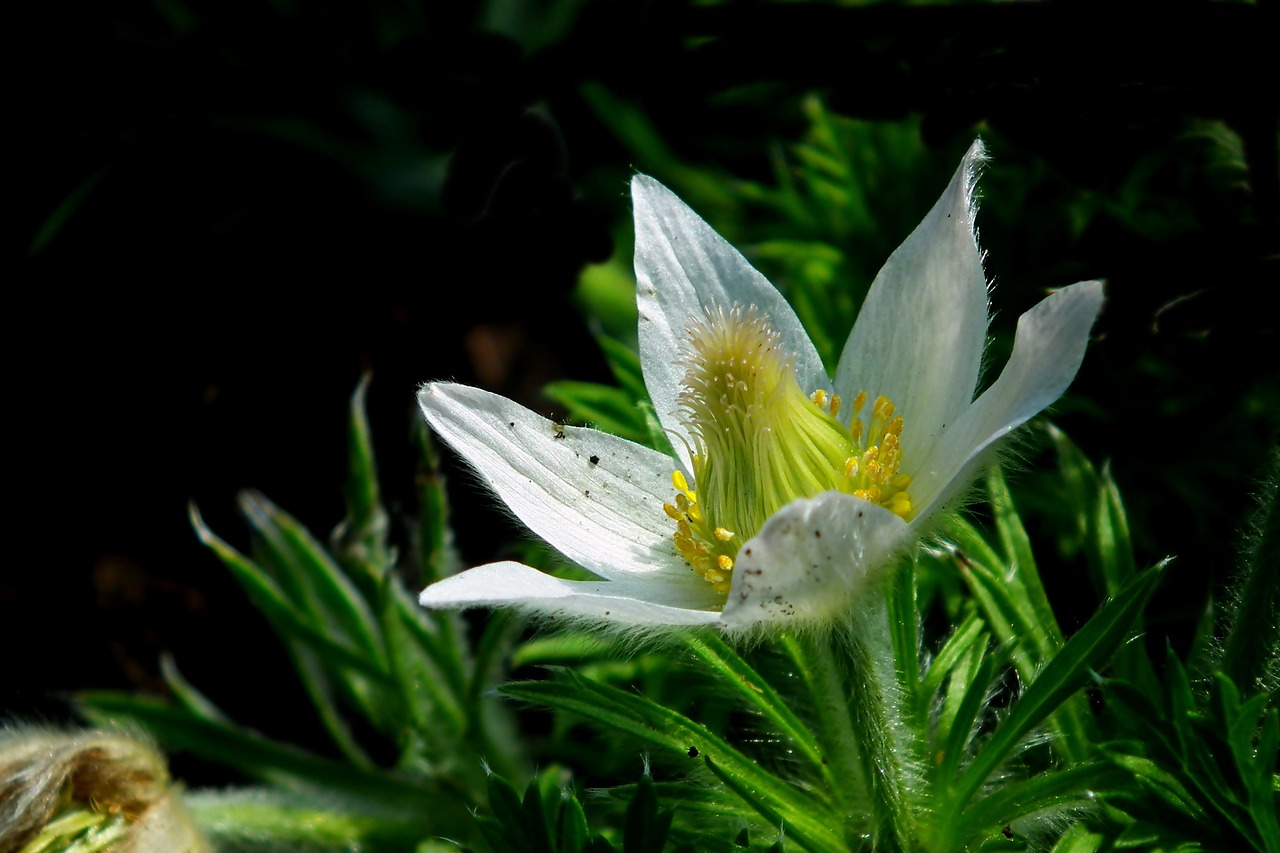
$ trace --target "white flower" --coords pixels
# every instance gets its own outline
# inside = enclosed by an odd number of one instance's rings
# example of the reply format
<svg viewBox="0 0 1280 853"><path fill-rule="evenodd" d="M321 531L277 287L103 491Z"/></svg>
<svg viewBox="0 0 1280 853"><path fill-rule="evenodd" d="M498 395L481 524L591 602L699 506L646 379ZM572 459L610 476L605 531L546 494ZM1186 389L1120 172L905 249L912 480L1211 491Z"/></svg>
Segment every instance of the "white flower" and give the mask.
<svg viewBox="0 0 1280 853"><path fill-rule="evenodd" d="M427 607L513 606L536 613L627 627L716 624L739 631L779 622L815 626L849 612L863 592L883 578L893 557L919 540L932 518L957 499L1000 440L1061 396L1075 375L1103 297L1100 282L1078 283L1051 294L1019 319L1012 357L995 382L974 400L987 329L987 285L974 232L973 180L984 153L975 142L938 203L890 258L872 284L831 381L793 309L767 280L670 191L645 175L633 178L640 355L648 393L676 452L675 458L597 430L559 426L512 402L480 389L447 383L428 383L418 395L426 419L531 530L600 580L566 581L510 560L479 566L429 586L419 600Z"/></svg>

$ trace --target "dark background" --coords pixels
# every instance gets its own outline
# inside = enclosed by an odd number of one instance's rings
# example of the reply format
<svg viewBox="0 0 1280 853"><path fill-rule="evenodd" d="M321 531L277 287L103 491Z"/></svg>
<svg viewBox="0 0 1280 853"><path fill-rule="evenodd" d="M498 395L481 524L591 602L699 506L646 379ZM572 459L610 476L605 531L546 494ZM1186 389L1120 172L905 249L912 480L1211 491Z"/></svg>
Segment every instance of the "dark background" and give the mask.
<svg viewBox="0 0 1280 853"><path fill-rule="evenodd" d="M1263 454L1275 441L1278 214L1275 4L1024 4L935 7L691 6L681 3L257 3L168 1L101 4L37 22L24 33L11 205L7 370L14 379L7 559L0 571L1 714L59 721L70 691L91 686L158 690L161 652L236 718L288 733L301 692L277 685L266 703L253 687L289 666L269 631L189 528L186 506L193 500L213 529L238 545L247 538L234 509L237 489L258 488L322 536L340 519L346 401L363 373L372 370L369 409L392 510L411 499L413 393L419 382L446 377L485 385L550 413L538 390L550 378L608 380L596 346L569 298L582 265L610 257L615 224L627 222L626 180L635 168L663 177L664 163L640 162L617 121L603 121L591 85L641 108L684 161L767 181L771 147L801 132L800 97L817 90L835 112L875 121L920 116L924 140L944 157L981 131L1091 193L1123 200L1137 169L1163 164L1148 189L1162 228L1102 216L1069 248L1071 280L1105 276L1110 302L1075 390L1097 406L1063 424L1094 459L1109 459L1131 505L1141 559L1179 554L1151 630L1184 644L1211 591L1235 567L1234 543ZM1193 121L1220 120L1243 140L1248 184L1224 193L1184 135ZM463 487L453 494L460 541L468 562L483 561L512 530Z"/></svg>

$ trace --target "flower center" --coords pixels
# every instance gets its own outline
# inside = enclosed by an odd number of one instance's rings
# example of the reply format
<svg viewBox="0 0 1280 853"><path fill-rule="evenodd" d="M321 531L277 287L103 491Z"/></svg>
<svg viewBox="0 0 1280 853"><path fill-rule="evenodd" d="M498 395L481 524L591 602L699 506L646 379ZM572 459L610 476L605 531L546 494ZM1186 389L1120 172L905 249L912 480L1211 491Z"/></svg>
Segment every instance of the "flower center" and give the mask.
<svg viewBox="0 0 1280 853"><path fill-rule="evenodd" d="M676 524L674 543L679 554L720 593L728 593L738 548L756 534L769 517L792 501L838 490L883 506L903 518L910 516L909 475L900 474L902 417L894 415L894 404L882 396L874 402L866 422L860 417L868 396L864 390L854 399L852 425L846 428L838 419L842 399L821 389L807 395L797 382L793 360L779 348L779 336L756 308L709 309L705 320L691 325L683 358L687 368L678 400L689 435L688 444L696 492L681 471L673 472L674 500L662 508Z"/></svg>

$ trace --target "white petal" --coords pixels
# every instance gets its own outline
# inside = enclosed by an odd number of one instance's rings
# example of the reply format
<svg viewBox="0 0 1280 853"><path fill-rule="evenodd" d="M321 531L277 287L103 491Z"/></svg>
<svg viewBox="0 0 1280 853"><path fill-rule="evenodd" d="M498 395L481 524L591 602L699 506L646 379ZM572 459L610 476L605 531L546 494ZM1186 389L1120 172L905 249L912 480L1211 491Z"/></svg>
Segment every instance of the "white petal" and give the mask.
<svg viewBox="0 0 1280 853"><path fill-rule="evenodd" d="M648 176L638 175L631 180L636 236L635 260L640 354L646 385L662 426L683 435L686 431L677 414L676 400L685 371L679 360L690 324L704 320L706 307L756 306L769 318L786 352L795 359L798 380L805 392L832 388L817 352L790 305L767 279L752 267L741 254L669 190ZM675 447L687 469L690 463L683 443L676 440Z"/></svg>
<svg viewBox="0 0 1280 853"><path fill-rule="evenodd" d="M1019 318L1012 355L997 381L961 415L923 461L922 468L913 471L912 498L923 516L934 506L944 504L966 485L984 450L1057 400L1066 391L1082 361L1091 327L1103 303L1103 287L1099 281L1076 283L1053 293Z"/></svg>
<svg viewBox="0 0 1280 853"><path fill-rule="evenodd" d="M888 562L907 542L907 522L882 507L844 493L826 492L814 498L794 501L772 516L753 539L744 544L734 565L732 584L722 618L727 627L739 628L766 621L825 621L849 609L867 588L879 580Z"/></svg>
<svg viewBox="0 0 1280 853"><path fill-rule="evenodd" d="M475 388L447 383L430 383L419 392L419 403L430 425L483 479L526 526L573 561L606 579L667 573L686 586L693 601L707 587L673 550L674 523L664 514L661 506L675 495L670 479L675 460L645 447L596 430L558 425L500 396Z"/></svg>
<svg viewBox="0 0 1280 853"><path fill-rule="evenodd" d="M430 608L449 608L515 606L526 611L548 615L567 615L599 621L638 625L699 625L719 622L720 614L714 610L698 610L663 602L680 601L679 592L665 586L636 580L593 582L562 580L516 562L501 562L479 566L433 584L420 594L420 604Z"/></svg>
<svg viewBox="0 0 1280 853"><path fill-rule="evenodd" d="M834 386L848 400L864 389L870 402L883 394L893 401L905 424L901 437L904 458L909 462L938 440L944 424L948 427L972 400L976 387L987 326L987 285L974 230L973 182L984 153L980 142L973 143L947 189L921 223L887 261L872 284L841 357Z"/></svg>

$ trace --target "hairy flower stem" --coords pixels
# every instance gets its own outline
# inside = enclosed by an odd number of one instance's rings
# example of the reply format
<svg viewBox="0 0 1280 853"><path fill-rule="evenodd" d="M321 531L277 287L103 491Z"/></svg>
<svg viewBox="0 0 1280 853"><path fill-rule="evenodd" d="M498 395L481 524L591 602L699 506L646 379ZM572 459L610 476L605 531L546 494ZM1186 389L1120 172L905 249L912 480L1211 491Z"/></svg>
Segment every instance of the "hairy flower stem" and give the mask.
<svg viewBox="0 0 1280 853"><path fill-rule="evenodd" d="M883 628L884 608L879 606L874 613L860 615L846 633L785 640L789 651L805 673L828 762L835 778L849 781L831 794L837 806L849 821L848 834L854 846L868 838L879 851L910 848L903 783L904 771L895 743L890 721L895 696L892 654Z"/></svg>
<svg viewBox="0 0 1280 853"><path fill-rule="evenodd" d="M783 644L805 678L811 695L811 705L819 729L824 765L832 771L829 778L838 780L830 793L834 805L851 821L861 818L865 810L866 770L854 728L847 683L842 662L833 648L831 637L797 637L785 636Z"/></svg>
<svg viewBox="0 0 1280 853"><path fill-rule="evenodd" d="M868 781L867 792L872 815L871 832L874 847L879 850L908 850L912 848L906 788L909 767L907 758L896 742L892 720L901 717L892 650L888 632L887 613L882 600L856 617L845 637L848 673L846 686L853 732L858 741L863 765L862 774Z"/></svg>

